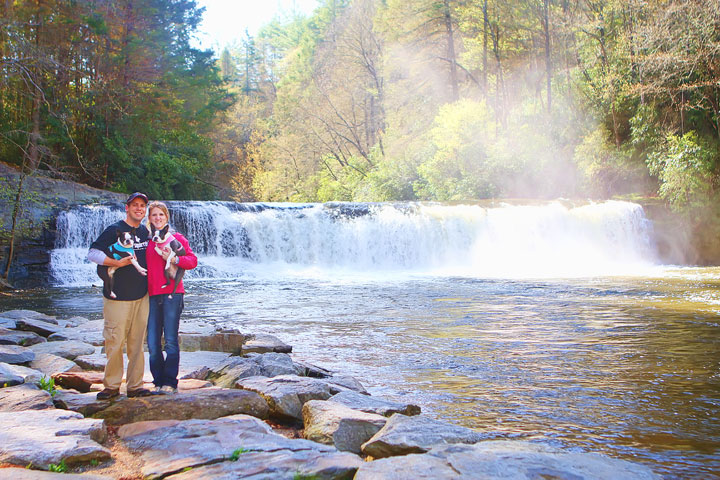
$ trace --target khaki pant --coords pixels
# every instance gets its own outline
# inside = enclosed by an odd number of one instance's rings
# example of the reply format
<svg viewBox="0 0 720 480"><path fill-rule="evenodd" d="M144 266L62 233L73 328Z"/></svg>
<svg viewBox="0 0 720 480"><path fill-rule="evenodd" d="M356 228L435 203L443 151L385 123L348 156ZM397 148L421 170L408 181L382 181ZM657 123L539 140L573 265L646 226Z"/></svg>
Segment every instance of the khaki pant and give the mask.
<svg viewBox="0 0 720 480"><path fill-rule="evenodd" d="M144 365L143 345L145 339L149 308L149 298L146 294L143 298L133 301L122 301L103 299L104 327L103 333L107 362L105 367L103 384L105 388L114 389L119 389L122 381L123 373L123 346L126 345L128 364L126 381L128 392L143 387Z"/></svg>

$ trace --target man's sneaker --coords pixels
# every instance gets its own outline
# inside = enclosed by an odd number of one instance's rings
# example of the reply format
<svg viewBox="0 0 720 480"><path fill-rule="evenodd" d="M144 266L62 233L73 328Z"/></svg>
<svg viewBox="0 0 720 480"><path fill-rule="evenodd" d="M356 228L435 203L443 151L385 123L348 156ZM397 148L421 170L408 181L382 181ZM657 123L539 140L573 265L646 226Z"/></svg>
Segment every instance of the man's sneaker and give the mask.
<svg viewBox="0 0 720 480"><path fill-rule="evenodd" d="M138 397L144 397L152 395L152 393L150 390L143 388L137 388L139 389L132 390L128 390L127 395L129 398Z"/></svg>
<svg viewBox="0 0 720 480"><path fill-rule="evenodd" d="M164 385L166 386L161 387L160 392L162 394L176 394L177 392L177 388L168 385Z"/></svg>
<svg viewBox="0 0 720 480"><path fill-rule="evenodd" d="M96 396L97 400L108 400L118 396L119 394L119 390L115 389L104 388L103 390L99 392Z"/></svg>
<svg viewBox="0 0 720 480"><path fill-rule="evenodd" d="M150 392L154 395L162 394L161 393L161 387L156 385L155 385L150 389Z"/></svg>

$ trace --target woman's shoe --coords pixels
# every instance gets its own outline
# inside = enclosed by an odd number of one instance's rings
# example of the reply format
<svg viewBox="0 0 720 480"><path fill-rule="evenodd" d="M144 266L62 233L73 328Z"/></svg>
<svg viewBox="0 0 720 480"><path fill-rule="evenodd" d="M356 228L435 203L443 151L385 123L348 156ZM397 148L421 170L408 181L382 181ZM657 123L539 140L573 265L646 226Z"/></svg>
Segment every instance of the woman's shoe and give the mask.
<svg viewBox="0 0 720 480"><path fill-rule="evenodd" d="M163 394L176 394L177 392L177 388L167 385L164 386L160 388L160 393Z"/></svg>

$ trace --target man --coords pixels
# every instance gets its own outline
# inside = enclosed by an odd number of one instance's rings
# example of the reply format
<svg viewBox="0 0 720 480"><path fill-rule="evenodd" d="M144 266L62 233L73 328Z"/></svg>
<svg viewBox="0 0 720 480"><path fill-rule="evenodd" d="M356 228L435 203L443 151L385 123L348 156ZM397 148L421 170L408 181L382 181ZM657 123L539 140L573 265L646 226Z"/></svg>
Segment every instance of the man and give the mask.
<svg viewBox="0 0 720 480"><path fill-rule="evenodd" d="M146 268L146 252L149 236L148 229L141 223L145 216L148 198L144 193L136 192L128 197L125 207L126 218L106 228L91 245L87 258L98 265L98 269L112 267L116 267L113 289L116 298L111 298L109 285L103 287L103 301L105 353L107 358L104 374L104 389L97 394L98 401L118 397L123 375L123 346L126 346L128 364L126 380L128 397L148 396L152 393L143 387L144 364L143 345L146 333L149 307L147 277L136 269L131 263L134 257L142 268ZM135 243L133 247L134 255L118 259L112 256L109 249L118 240L118 232L130 232L134 229Z"/></svg>

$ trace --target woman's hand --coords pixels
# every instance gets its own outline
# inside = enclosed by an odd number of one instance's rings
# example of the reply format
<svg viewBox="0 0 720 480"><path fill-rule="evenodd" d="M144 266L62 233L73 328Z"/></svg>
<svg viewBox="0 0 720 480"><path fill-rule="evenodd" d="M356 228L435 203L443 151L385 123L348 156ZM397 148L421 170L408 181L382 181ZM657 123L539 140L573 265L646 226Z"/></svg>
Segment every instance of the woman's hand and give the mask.
<svg viewBox="0 0 720 480"><path fill-rule="evenodd" d="M167 261L168 258L172 253L171 249L167 246L165 246L162 250L162 258Z"/></svg>

